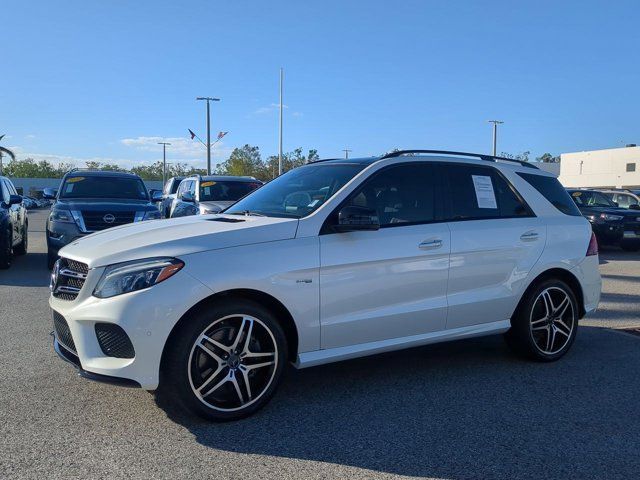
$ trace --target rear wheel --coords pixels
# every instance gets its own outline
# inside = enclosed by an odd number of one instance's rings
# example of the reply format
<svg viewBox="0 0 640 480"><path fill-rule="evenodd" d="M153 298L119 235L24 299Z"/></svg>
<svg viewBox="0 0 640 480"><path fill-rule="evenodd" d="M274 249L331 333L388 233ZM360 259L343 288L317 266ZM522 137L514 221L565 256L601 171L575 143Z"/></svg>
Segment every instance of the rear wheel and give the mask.
<svg viewBox="0 0 640 480"><path fill-rule="evenodd" d="M528 292L526 297L512 319L512 329L507 333L506 338L511 347L519 353L539 361L554 361L560 358L569 350L576 336L578 325L578 305L575 295L570 287L560 280L550 279L542 282Z"/></svg>
<svg viewBox="0 0 640 480"><path fill-rule="evenodd" d="M27 253L28 247L28 225L25 223L21 242L14 249L15 254L18 255L24 255Z"/></svg>
<svg viewBox="0 0 640 480"><path fill-rule="evenodd" d="M176 400L188 410L208 420L219 421L233 420L249 416L264 406L274 394L279 383L285 366L287 347L284 332L275 318L269 311L258 304L248 300L232 300L201 310L181 325L180 332L167 347L158 394Z"/></svg>

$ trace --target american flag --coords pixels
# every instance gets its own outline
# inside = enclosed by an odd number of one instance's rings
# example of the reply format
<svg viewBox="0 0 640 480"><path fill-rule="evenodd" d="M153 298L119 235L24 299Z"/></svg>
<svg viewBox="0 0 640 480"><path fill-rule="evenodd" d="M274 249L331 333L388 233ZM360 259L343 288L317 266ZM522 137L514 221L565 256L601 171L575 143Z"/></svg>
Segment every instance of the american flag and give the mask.
<svg viewBox="0 0 640 480"><path fill-rule="evenodd" d="M222 131L218 133L217 139L219 140L225 136L228 132L222 132Z"/></svg>

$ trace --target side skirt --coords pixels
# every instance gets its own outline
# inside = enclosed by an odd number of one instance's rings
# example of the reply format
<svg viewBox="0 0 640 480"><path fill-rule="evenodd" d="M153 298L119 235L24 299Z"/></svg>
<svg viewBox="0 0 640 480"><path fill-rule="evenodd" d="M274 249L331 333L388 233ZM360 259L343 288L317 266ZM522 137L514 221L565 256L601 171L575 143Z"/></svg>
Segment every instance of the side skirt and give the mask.
<svg viewBox="0 0 640 480"><path fill-rule="evenodd" d="M494 322L429 333L360 344L302 353L299 354L294 364L295 368L304 368L386 352L442 342L474 337L497 334L505 332L510 328L510 320L503 320Z"/></svg>

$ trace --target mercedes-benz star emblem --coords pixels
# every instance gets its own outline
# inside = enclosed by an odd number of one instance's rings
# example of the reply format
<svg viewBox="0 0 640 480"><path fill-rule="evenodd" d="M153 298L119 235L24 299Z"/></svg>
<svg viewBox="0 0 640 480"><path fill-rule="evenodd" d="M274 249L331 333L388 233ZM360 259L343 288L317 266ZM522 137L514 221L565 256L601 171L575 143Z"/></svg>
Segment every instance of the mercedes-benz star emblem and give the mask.
<svg viewBox="0 0 640 480"><path fill-rule="evenodd" d="M115 217L114 215L109 213L104 216L103 219L104 222L110 224L114 222L115 221Z"/></svg>

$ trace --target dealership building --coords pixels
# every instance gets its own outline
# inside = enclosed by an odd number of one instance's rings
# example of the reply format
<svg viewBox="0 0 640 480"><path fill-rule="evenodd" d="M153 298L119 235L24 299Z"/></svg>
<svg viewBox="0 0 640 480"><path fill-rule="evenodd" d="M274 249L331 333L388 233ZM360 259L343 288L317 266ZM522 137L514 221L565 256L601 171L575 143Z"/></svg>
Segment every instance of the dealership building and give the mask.
<svg viewBox="0 0 640 480"><path fill-rule="evenodd" d="M625 147L599 150L568 153L561 154L559 181L566 187L624 188L640 189L640 147L634 144L630 144Z"/></svg>

